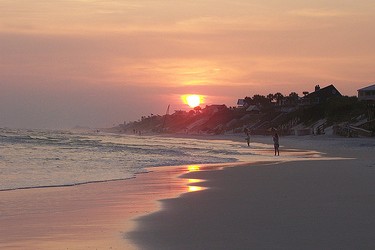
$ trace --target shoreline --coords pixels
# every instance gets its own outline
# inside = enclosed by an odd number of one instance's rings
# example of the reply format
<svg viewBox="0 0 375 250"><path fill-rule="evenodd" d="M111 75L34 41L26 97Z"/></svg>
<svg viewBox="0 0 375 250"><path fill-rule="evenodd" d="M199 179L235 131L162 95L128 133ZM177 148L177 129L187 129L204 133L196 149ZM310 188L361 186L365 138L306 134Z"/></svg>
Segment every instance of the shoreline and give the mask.
<svg viewBox="0 0 375 250"><path fill-rule="evenodd" d="M174 192L182 191L184 180L179 181L175 176L174 170L170 168L168 173L160 176L155 172L140 175L136 178L119 181L95 183L75 186L17 190L6 192L0 192L0 198L2 202L1 216L0 241L0 248L32 249L80 249L84 248L113 249L135 249L132 245L122 239L123 231L132 226L131 218L141 214L146 214L158 209L158 204L152 199L174 196ZM170 188L160 187L160 183L154 181L160 178L172 180L167 183ZM27 204L23 206L19 207L18 204Z"/></svg>
<svg viewBox="0 0 375 250"><path fill-rule="evenodd" d="M216 171L211 171L206 175L208 168L215 168L220 169L227 165L232 167L224 169L245 169L249 162L235 162L220 164L205 164L198 172L196 164L190 170L188 165L181 166L149 168L150 173L138 174L136 178L100 183L92 183L74 186L20 190L0 192L0 198L2 205L0 220L2 225L0 247L13 247L17 249L33 246L37 249L80 249L84 247L103 249L137 249L138 245L131 241L124 232L133 232L142 222L143 217L159 213L165 210L165 201L177 199L188 196L193 192L202 190L210 186L210 181L198 182L204 177L216 175ZM291 138L281 137L281 144L285 143L284 149L290 148L289 146L296 143L293 138L289 143ZM252 138L256 140L270 142L268 137ZM283 157L268 157L274 161L283 161ZM261 164L259 162L252 164L253 168ZM339 156L332 152L326 156ZM281 147L281 154L287 153ZM218 138L227 140L232 138Z"/></svg>

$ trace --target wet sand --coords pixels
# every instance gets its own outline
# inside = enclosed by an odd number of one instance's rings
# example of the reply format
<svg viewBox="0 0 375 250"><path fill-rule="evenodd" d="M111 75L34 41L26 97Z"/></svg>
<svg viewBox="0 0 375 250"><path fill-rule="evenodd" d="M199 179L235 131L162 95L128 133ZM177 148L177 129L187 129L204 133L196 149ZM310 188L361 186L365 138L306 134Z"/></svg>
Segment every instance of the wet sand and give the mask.
<svg viewBox="0 0 375 250"><path fill-rule="evenodd" d="M81 185L70 187L44 188L8 191L0 192L0 249L137 249L124 238L126 231L131 229L133 225L131 218L158 210L160 203L156 200L174 197L183 192L189 191L187 185L189 179L176 178L189 170L186 165L178 167L165 167L153 169L152 173L140 174L135 179Z"/></svg>

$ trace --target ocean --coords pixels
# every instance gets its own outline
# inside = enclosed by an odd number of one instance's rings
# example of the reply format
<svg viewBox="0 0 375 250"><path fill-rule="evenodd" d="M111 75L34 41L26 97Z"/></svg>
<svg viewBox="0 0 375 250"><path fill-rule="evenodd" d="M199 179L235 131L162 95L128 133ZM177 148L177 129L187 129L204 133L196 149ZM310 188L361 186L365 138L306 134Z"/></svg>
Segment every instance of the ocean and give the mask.
<svg viewBox="0 0 375 250"><path fill-rule="evenodd" d="M49 130L28 130L0 129L0 191L18 189L77 185L80 184L133 178L139 173L147 172L150 167L235 162L246 156L251 156L245 141L213 140L182 138L169 138L164 136L130 135L89 132L57 131ZM260 148L266 148L270 145L256 144Z"/></svg>

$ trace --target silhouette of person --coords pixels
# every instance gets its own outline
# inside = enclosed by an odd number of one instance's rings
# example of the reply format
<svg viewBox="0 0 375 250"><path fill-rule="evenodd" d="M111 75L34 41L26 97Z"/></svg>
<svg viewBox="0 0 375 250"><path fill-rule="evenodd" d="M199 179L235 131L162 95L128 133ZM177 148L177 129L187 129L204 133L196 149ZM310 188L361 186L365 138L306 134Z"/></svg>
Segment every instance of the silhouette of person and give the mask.
<svg viewBox="0 0 375 250"><path fill-rule="evenodd" d="M244 131L246 135L246 138L245 138L247 142L248 148L250 145L250 132L248 128L245 128Z"/></svg>
<svg viewBox="0 0 375 250"><path fill-rule="evenodd" d="M279 136L276 131L275 134L273 136L274 147L275 157L277 153L278 157L279 155Z"/></svg>

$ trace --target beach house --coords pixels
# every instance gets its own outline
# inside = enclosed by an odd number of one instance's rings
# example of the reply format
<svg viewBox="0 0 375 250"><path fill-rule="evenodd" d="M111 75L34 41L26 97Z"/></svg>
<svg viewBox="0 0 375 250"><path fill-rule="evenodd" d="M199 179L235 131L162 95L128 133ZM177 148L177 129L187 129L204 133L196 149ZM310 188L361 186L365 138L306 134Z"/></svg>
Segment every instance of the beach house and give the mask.
<svg viewBox="0 0 375 250"><path fill-rule="evenodd" d="M311 93L305 95L304 97L300 98L299 103L300 106L308 106L315 105L326 102L329 99L334 97L338 97L342 96L340 92L339 92L332 84L321 89L319 85L315 85L315 91Z"/></svg>
<svg viewBox="0 0 375 250"><path fill-rule="evenodd" d="M368 119L372 125L370 126L374 127L375 125L375 84L372 85L358 90L358 100L361 101L365 102L367 107L367 115Z"/></svg>
<svg viewBox="0 0 375 250"><path fill-rule="evenodd" d="M219 112L228 110L227 106L224 104L220 105L206 105L206 107L202 110L204 114L214 114Z"/></svg>
<svg viewBox="0 0 375 250"><path fill-rule="evenodd" d="M375 84L372 85L358 90L358 100L363 101L375 101Z"/></svg>
<svg viewBox="0 0 375 250"><path fill-rule="evenodd" d="M247 108L248 106L247 102L245 102L245 99L238 99L237 104L237 108Z"/></svg>

